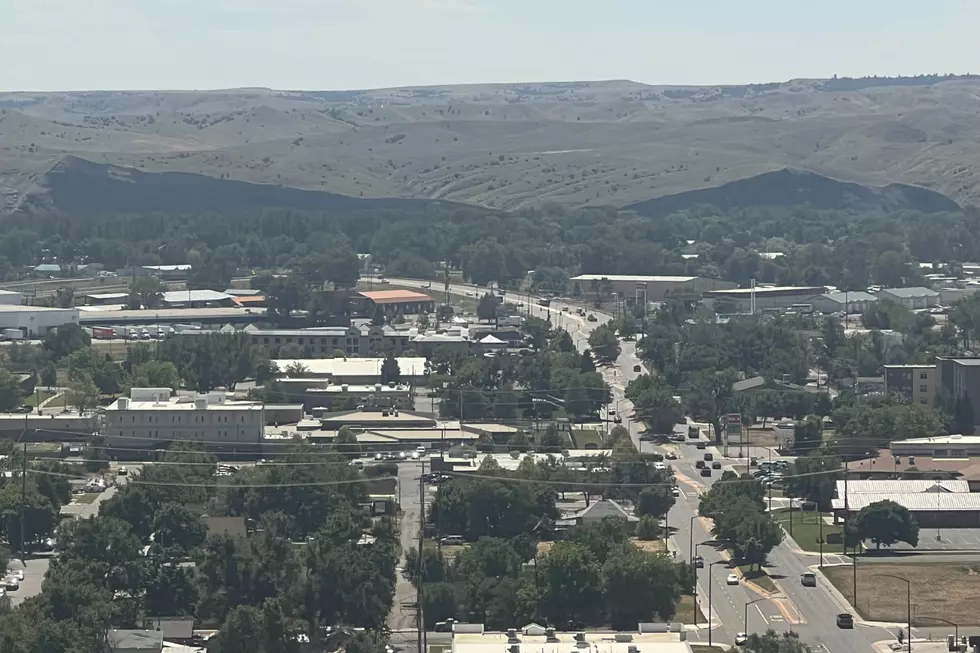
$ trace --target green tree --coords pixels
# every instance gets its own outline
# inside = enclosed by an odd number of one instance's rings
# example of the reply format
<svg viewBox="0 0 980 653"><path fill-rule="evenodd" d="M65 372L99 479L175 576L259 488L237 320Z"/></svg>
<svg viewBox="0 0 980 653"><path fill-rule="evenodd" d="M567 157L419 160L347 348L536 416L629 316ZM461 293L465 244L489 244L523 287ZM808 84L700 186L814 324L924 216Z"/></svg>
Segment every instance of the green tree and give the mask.
<svg viewBox="0 0 980 653"><path fill-rule="evenodd" d="M58 509L49 498L40 493L34 483L27 482L24 506L24 536L27 542L34 542L49 537L53 532L58 520ZM8 483L0 491L0 522L5 540L12 548L21 549L21 514L22 498L20 482Z"/></svg>
<svg viewBox="0 0 980 653"><path fill-rule="evenodd" d="M804 454L811 452L819 447L822 441L822 424L819 418L812 416L808 416L803 422L797 422L794 426L794 442L793 447L795 453Z"/></svg>
<svg viewBox="0 0 980 653"><path fill-rule="evenodd" d="M675 503L675 498L666 486L644 488L639 494L638 500L634 510L638 516L650 516L658 519L663 517Z"/></svg>
<svg viewBox="0 0 980 653"><path fill-rule="evenodd" d="M48 331L43 340L43 346L55 361L61 360L77 350L90 346L91 338L78 324L68 323Z"/></svg>
<svg viewBox="0 0 980 653"><path fill-rule="evenodd" d="M732 387L735 377L734 373L730 370L719 372L704 372L694 375L691 380L689 393L685 398L689 413L698 419L704 419L710 422L713 428L716 442L721 442L721 424L722 416L732 408L734 396Z"/></svg>
<svg viewBox="0 0 980 653"><path fill-rule="evenodd" d="M393 355L389 354L385 358L382 363L380 374L382 384L400 383L401 373L397 359Z"/></svg>
<svg viewBox="0 0 980 653"><path fill-rule="evenodd" d="M681 593L682 586L679 579L679 568L668 555L641 550L631 546L618 551L607 559L602 568L602 581L604 600L608 611L610 624L614 629L623 630L634 628L635 624L657 620L667 622L674 616Z"/></svg>
<svg viewBox="0 0 980 653"><path fill-rule="evenodd" d="M82 412L92 409L97 405L99 397L99 389L92 380L87 372L82 372L77 375L76 379L70 383L68 395L68 402Z"/></svg>
<svg viewBox="0 0 980 653"><path fill-rule="evenodd" d="M821 511L829 511L831 507L831 502L834 496L835 483L839 475L830 472L841 469L841 459L822 450L818 450L804 456L797 457L793 464L793 473L788 476L786 481L790 494L795 497L801 497L816 503Z"/></svg>
<svg viewBox="0 0 980 653"><path fill-rule="evenodd" d="M183 557L203 543L208 531L199 516L184 506L174 503L165 503L158 508L153 517L154 544L167 554L176 557Z"/></svg>
<svg viewBox="0 0 980 653"><path fill-rule="evenodd" d="M746 653L813 653L811 647L800 641L799 636L796 632L790 631L778 633L769 628L764 634L753 633L748 635L747 641L740 649Z"/></svg>
<svg viewBox="0 0 980 653"><path fill-rule="evenodd" d="M879 550L881 545L890 546L897 542L904 542L914 547L918 545L919 526L907 508L895 502L888 500L884 500L867 505L859 511L856 517L856 532L861 540L871 540Z"/></svg>
<svg viewBox="0 0 980 653"><path fill-rule="evenodd" d="M142 308L147 309L159 309L163 304L163 293L166 288L156 276L137 276L130 282L129 295L127 302L129 308L135 310Z"/></svg>
<svg viewBox="0 0 980 653"><path fill-rule="evenodd" d="M602 569L594 554L581 544L558 541L546 555L538 557L534 573L524 576L517 598L518 608L522 614L532 615L552 623L566 623L570 622L591 623L596 613L601 612L602 598Z"/></svg>
<svg viewBox="0 0 980 653"><path fill-rule="evenodd" d="M4 368L0 368L0 412L10 412L21 405L23 397L19 381L10 371Z"/></svg>
<svg viewBox="0 0 980 653"><path fill-rule="evenodd" d="M57 385L57 369L53 362L48 361L40 372L40 379L41 385L48 387L53 387Z"/></svg>
<svg viewBox="0 0 980 653"><path fill-rule="evenodd" d="M760 568L765 562L770 551L782 541L783 532L780 526L773 520L769 514L758 511L744 513L734 527L734 544L737 555L746 563Z"/></svg>
<svg viewBox="0 0 980 653"><path fill-rule="evenodd" d="M633 402L635 416L647 423L653 433L662 434L672 433L676 425L683 422L683 414L682 407L674 397L674 392L661 378L648 375L643 375L630 382L627 388L625 396Z"/></svg>
<svg viewBox="0 0 980 653"><path fill-rule="evenodd" d="M480 297L476 310L478 319L482 321L489 321L494 320L497 316L498 307L500 303L499 299L491 293L486 293Z"/></svg>
<svg viewBox="0 0 980 653"><path fill-rule="evenodd" d="M614 328L608 325L601 325L593 330L590 334L588 339L588 343L592 353L600 362L610 362L614 361L619 357L621 349L619 341L615 333Z"/></svg>

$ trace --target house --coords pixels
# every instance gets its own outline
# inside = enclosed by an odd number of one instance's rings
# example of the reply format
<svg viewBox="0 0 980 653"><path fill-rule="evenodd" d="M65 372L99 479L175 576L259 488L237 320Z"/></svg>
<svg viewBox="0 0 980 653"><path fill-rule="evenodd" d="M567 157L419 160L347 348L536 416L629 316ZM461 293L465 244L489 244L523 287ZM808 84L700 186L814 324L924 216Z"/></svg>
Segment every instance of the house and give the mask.
<svg viewBox="0 0 980 653"><path fill-rule="evenodd" d="M147 629L152 631L159 632L163 639L167 641L181 643L190 641L193 637L193 633L195 621L194 616L158 616L149 618L146 624Z"/></svg>
<svg viewBox="0 0 980 653"><path fill-rule="evenodd" d="M784 381L779 381L768 379L760 375L737 381L732 384L732 391L737 394L765 390L772 390L786 392L802 392L806 389L802 386Z"/></svg>
<svg viewBox="0 0 980 653"><path fill-rule="evenodd" d="M575 514L574 518L576 525L596 524L607 518L612 518L621 519L631 525L637 523L640 519L629 514L620 504L613 500L609 499L601 499Z"/></svg>
<svg viewBox="0 0 980 653"><path fill-rule="evenodd" d="M107 642L112 653L160 653L163 649L163 636L159 631L145 630L126 630L110 629L107 636Z"/></svg>
<svg viewBox="0 0 980 653"><path fill-rule="evenodd" d="M940 297L938 292L929 288L921 287L910 287L906 288L891 288L883 289L877 293L879 297L891 300L910 310L915 310L927 308L939 305Z"/></svg>
<svg viewBox="0 0 980 653"><path fill-rule="evenodd" d="M37 276L42 276L59 277L63 275L63 269L61 265L52 263L44 263L38 265L33 268L33 273Z"/></svg>

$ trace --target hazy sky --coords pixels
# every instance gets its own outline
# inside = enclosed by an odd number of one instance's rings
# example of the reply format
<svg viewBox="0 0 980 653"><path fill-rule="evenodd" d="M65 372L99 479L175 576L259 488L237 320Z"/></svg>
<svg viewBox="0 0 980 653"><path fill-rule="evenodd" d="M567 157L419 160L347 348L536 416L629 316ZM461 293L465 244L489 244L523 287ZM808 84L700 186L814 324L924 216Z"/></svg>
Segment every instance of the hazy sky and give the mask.
<svg viewBox="0 0 980 653"><path fill-rule="evenodd" d="M626 78L653 84L714 84L777 81L800 77L914 74L928 72L980 72L980 2L974 0L369 0L0 0L0 90L227 88L249 86L321 90L479 82L546 81Z"/></svg>

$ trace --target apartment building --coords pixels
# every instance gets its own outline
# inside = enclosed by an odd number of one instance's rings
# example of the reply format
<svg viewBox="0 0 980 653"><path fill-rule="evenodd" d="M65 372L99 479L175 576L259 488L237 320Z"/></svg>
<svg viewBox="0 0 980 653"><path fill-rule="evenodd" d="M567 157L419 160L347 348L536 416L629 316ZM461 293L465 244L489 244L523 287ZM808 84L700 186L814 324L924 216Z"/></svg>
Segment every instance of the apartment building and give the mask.
<svg viewBox="0 0 980 653"><path fill-rule="evenodd" d="M248 403L226 403L224 394L212 394L190 398L173 396L170 388L133 388L129 397L122 397L107 408L104 418L104 428L107 446L136 449L153 449L165 446L175 441L190 441L202 443L209 448L232 451L257 449L262 441L265 423L264 405Z"/></svg>
<svg viewBox="0 0 980 653"><path fill-rule="evenodd" d="M932 405L935 401L940 389L938 365L916 365L884 365L885 393L896 393L905 396L913 403Z"/></svg>

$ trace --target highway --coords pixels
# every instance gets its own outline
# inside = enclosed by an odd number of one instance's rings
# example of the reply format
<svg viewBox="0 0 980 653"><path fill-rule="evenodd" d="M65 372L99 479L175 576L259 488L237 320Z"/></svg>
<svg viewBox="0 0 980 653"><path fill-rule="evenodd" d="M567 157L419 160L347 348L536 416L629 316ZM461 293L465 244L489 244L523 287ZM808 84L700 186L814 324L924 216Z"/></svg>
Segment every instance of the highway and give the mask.
<svg viewBox="0 0 980 653"><path fill-rule="evenodd" d="M800 582L801 573L817 568L819 557L796 554L785 539L770 555L766 570L779 590L769 598L741 582L736 586L728 586L725 581L729 573L723 554L709 543L696 547L705 560L705 567L698 570L698 600L703 613L708 614L708 590L711 583L713 623L711 638L713 644L733 645L735 633L744 631L747 613L748 632L761 632L769 628L779 631L797 631L803 640L821 653L846 653L851 651L874 650L873 643L894 639L894 633L880 627L860 623L856 618L854 630L841 630L836 627L836 614L849 610L826 585L830 584L818 573L818 587L804 588ZM694 544L711 541L710 522L697 517L699 495L727 469L735 470L736 459L725 459L721 448L710 446L704 451L696 449L694 440L657 446L639 440L640 427L628 417L633 406L623 397L627 383L646 371L637 357L634 342L623 342L621 354L615 365L600 368L613 393L612 406L616 407L639 450L666 452L672 449L679 457L672 463L682 494L666 518L671 530L671 547L681 559L688 556L692 524ZM553 299L549 308L536 305L537 298L508 294L504 299L509 303L530 303L530 314L542 318L551 317L553 323L566 329L580 350L586 349L588 336L595 327L611 320L612 316L597 310L587 309L597 320L590 322L574 313L578 306ZM702 478L694 465L706 450L723 463L723 470L713 470L712 477ZM454 283L448 287L451 295L478 297L488 290L473 285ZM405 287L423 288L431 282L406 279L390 279L391 283ZM692 640L708 643L708 628L703 628L691 633ZM634 372L634 365L641 365L641 373Z"/></svg>

